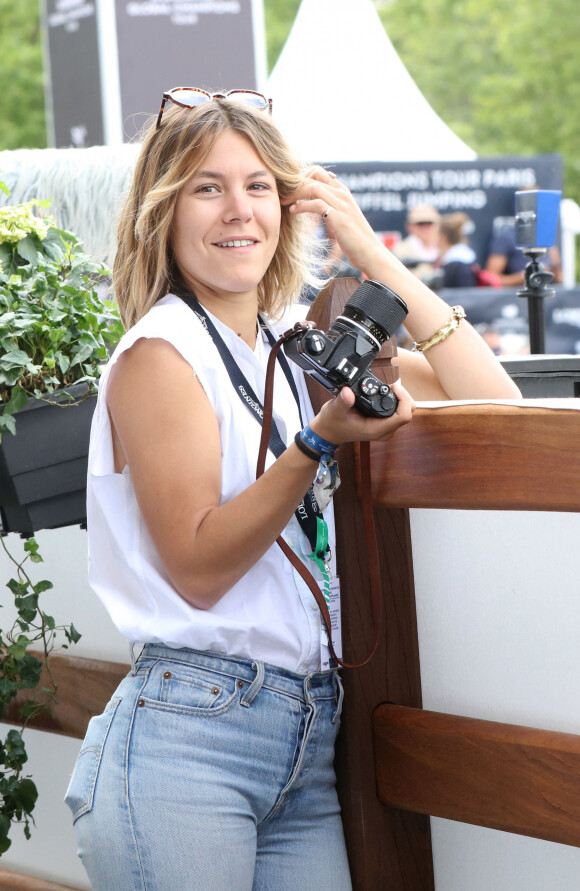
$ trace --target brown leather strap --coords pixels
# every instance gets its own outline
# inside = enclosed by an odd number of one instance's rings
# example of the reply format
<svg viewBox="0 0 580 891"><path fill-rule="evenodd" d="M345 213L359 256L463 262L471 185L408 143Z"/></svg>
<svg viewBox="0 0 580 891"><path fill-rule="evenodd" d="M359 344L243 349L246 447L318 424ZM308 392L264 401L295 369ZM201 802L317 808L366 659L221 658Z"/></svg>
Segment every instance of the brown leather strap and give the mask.
<svg viewBox="0 0 580 891"><path fill-rule="evenodd" d="M381 627L382 605L380 569L371 497L370 476L370 443L360 442L361 496L370 575L372 598L373 634L370 650L365 659L359 662L348 662L338 657L333 647L331 623L328 607L317 582L304 564L280 535L276 540L278 545L308 586L316 601L328 633L331 654L338 664L345 668L358 668L368 663L377 649ZM273 404L274 372L276 357L283 343L300 328L308 328L305 323L298 324L281 336L271 350L267 366L264 400L264 414L256 474L257 479L264 473L266 455L269 443Z"/></svg>

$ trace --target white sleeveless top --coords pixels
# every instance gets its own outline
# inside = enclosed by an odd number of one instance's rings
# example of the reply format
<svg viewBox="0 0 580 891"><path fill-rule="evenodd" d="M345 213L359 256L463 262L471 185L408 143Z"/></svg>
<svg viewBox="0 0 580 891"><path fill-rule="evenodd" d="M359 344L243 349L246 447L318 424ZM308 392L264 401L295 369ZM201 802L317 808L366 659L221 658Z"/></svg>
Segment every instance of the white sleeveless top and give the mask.
<svg viewBox="0 0 580 891"><path fill-rule="evenodd" d="M162 338L171 343L191 366L212 404L219 423L222 454L222 503L229 501L254 482L261 431L259 422L238 397L211 337L193 311L179 298L171 294L162 299L122 338L101 377L97 405L92 424L87 483L87 518L89 549L89 581L122 634L131 642L154 642L257 659L298 672L308 672L320 669L321 618L314 596L275 543L213 608L198 610L179 595L171 583L140 512L128 466L120 475L114 471L113 441L107 405L107 387L110 371L119 356L142 337ZM236 362L259 398L263 403L265 372L270 346L261 331L254 352L231 330L208 312ZM274 416L282 439L289 445L301 426L297 404L284 374L277 361L274 391ZM311 551L294 516L282 535L299 556ZM304 424L313 417L302 371L290 362L299 393ZM331 506L325 512L334 564L334 526ZM303 559L313 575L318 573L312 561ZM267 467L276 459L268 452Z"/></svg>

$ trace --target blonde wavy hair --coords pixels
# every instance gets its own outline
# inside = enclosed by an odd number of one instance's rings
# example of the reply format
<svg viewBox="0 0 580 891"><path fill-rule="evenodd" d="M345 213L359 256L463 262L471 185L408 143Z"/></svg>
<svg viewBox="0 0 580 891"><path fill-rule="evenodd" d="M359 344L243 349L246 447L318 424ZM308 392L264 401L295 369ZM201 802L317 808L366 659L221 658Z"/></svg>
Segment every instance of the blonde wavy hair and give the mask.
<svg viewBox="0 0 580 891"><path fill-rule="evenodd" d="M274 176L280 198L286 197L303 184L308 171L292 153L280 131L268 114L228 100L215 99L193 109L170 107L165 110L161 127L150 126L144 136L130 191L121 214L118 230L118 247L113 269L113 288L125 329L130 328L161 298L179 285L179 275L171 245L172 224L177 196L180 190L203 163L219 135L231 129L245 136L251 143L261 160ZM279 241L272 260L258 287L259 310L274 318L279 317L288 305L297 300L305 284L321 287L322 282L313 272L322 247L311 220L304 215L291 215L286 207L282 207Z"/></svg>

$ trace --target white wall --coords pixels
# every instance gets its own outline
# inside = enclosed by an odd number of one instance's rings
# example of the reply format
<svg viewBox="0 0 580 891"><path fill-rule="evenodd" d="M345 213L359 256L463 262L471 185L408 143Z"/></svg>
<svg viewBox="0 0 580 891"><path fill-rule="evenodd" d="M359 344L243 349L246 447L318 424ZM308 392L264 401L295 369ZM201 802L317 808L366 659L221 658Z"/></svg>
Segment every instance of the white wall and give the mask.
<svg viewBox="0 0 580 891"><path fill-rule="evenodd" d="M0 869L12 870L44 878L80 889L90 889L84 870L76 855L76 843L69 811L63 799L81 743L78 739L27 729L25 737L29 759L27 767L39 790L39 797L34 813L36 827L32 827L32 838L27 842L20 827L12 831L12 846L0 859ZM25 565L33 580L50 579L55 588L41 595L45 611L54 616L58 624L73 623L82 635L81 641L67 651L72 655L122 662L129 662L127 643L112 624L106 612L88 586L86 575L86 534L78 527L41 532L36 536L45 563ZM0 590L14 575L14 567L0 548ZM15 556L21 554L23 543L17 535L9 535L5 541ZM7 627L12 610L3 608L0 616L3 628ZM0 734L3 739L9 727L2 724ZM4 606L8 600L3 594L0 602Z"/></svg>
<svg viewBox="0 0 580 891"><path fill-rule="evenodd" d="M411 523L424 709L580 734L580 600L578 544L580 540L580 514L525 512L412 510ZM438 819L432 821L436 891L576 891L580 886L580 849Z"/></svg>
<svg viewBox="0 0 580 891"><path fill-rule="evenodd" d="M580 539L580 514L572 514L411 510L411 519L424 706L429 709L580 734L580 607L578 543ZM564 846L438 819L432 821L436 891L576 891L580 886L580 849ZM80 744L78 740L37 731L27 731L31 773L40 789L35 828L30 842L16 829L12 847L0 860L0 868L25 872L83 889L89 888L77 855L69 813L62 801ZM76 527L37 535L45 563L32 568L36 579L51 578L56 590L44 594L46 609L60 622L73 622L84 637L70 652L82 656L128 662L127 646L86 584L86 534ZM0 587L12 575L12 567L0 551ZM22 544L17 536L8 536L8 544L18 550Z"/></svg>

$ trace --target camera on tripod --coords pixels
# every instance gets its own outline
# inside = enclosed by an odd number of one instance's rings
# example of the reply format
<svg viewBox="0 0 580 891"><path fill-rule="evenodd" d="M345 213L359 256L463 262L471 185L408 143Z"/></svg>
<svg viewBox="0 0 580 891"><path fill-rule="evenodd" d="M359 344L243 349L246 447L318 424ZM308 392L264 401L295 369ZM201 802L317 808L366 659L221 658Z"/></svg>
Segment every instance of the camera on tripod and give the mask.
<svg viewBox="0 0 580 891"><path fill-rule="evenodd" d="M356 408L365 416L390 417L396 410L399 401L389 386L369 372L369 368L385 341L391 337L406 318L408 311L407 305L395 292L378 282L366 279L354 292L345 305L342 314L337 317L326 333L318 329L300 327L285 341L284 350L288 358L294 361L316 380L335 395L346 385L354 391Z"/></svg>
<svg viewBox="0 0 580 891"><path fill-rule="evenodd" d="M525 270L525 291L518 292L518 296L551 296L555 293L547 287L553 280L553 274L544 267L540 259L555 242L559 211L561 192L556 190L525 190L515 192L515 206L516 244L530 260Z"/></svg>
<svg viewBox="0 0 580 891"><path fill-rule="evenodd" d="M530 260L524 271L524 288L517 291L518 298L527 298L531 354L545 353L545 329L544 298L556 296L555 289L549 287L555 277L539 260L555 242L559 211L561 192L557 190L523 190L515 193L515 236L516 244Z"/></svg>

